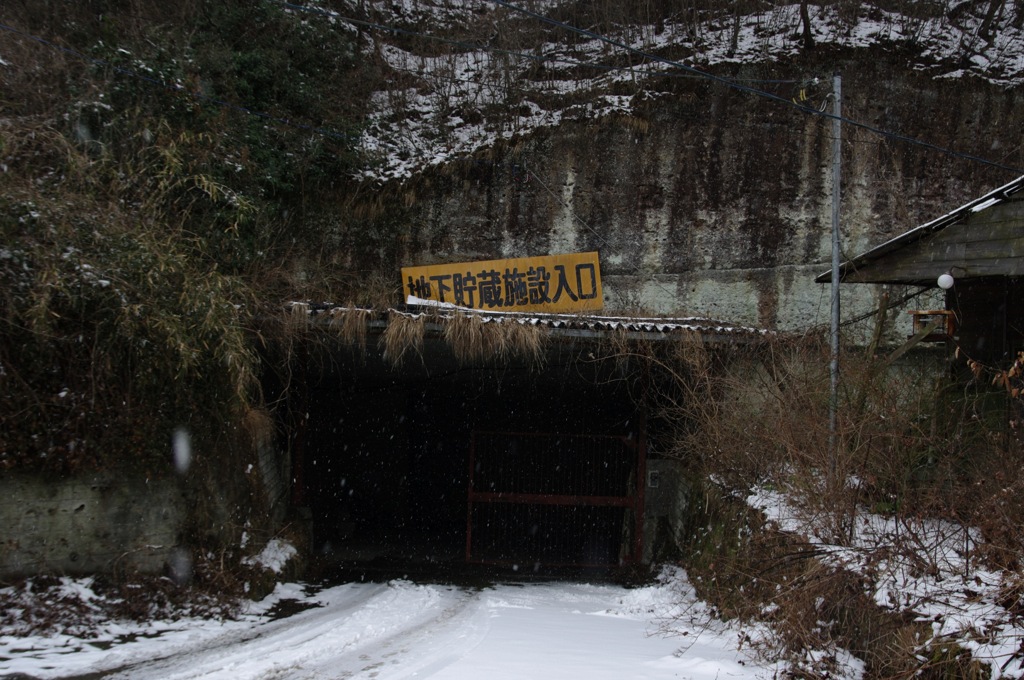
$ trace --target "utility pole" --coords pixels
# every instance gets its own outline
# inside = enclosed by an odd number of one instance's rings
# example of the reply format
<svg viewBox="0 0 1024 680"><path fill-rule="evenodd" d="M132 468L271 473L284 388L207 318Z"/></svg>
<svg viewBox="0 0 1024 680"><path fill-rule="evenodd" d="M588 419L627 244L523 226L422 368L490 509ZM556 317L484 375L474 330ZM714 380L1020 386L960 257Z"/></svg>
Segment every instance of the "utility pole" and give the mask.
<svg viewBox="0 0 1024 680"><path fill-rule="evenodd" d="M838 72L833 75L833 108L832 187L832 259L831 282L831 344L829 414L829 464L833 479L837 471L837 421L840 341L839 334L840 312L840 194L841 158L841 76Z"/></svg>

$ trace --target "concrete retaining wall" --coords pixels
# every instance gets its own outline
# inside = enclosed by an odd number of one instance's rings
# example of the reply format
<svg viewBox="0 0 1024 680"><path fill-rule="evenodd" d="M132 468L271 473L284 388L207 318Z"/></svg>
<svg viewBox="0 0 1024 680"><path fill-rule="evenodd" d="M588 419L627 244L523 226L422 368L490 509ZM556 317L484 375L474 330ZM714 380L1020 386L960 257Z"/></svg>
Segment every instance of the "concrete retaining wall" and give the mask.
<svg viewBox="0 0 1024 680"><path fill-rule="evenodd" d="M25 475L6 475L0 478L0 576L9 578L40 573L87 574L117 571L161 572L177 542L186 514L185 499L180 481L175 479L152 480L139 476L109 473L68 479L54 479Z"/></svg>

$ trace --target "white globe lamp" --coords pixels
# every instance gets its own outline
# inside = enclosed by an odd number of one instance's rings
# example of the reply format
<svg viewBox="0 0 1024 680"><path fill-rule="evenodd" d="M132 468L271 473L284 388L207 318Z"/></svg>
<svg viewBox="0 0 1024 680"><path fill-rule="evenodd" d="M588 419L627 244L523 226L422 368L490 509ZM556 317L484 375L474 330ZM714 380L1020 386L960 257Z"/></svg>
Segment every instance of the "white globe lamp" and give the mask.
<svg viewBox="0 0 1024 680"><path fill-rule="evenodd" d="M939 276L937 280L937 284L941 289L946 290L950 289L954 284L954 277L949 273L944 273Z"/></svg>

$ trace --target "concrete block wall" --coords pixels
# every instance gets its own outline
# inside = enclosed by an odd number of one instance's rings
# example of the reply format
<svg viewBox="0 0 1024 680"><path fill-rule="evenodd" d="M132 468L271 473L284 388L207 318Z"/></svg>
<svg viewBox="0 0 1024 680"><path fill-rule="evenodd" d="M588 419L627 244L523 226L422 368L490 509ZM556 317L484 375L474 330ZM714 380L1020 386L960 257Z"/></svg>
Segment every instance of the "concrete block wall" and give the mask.
<svg viewBox="0 0 1024 680"><path fill-rule="evenodd" d="M156 574L163 571L178 540L186 515L184 490L180 480L172 478L156 480L139 475L108 473L73 478L57 479L31 475L3 475L0 479L0 579L44 573L73 575L133 571Z"/></svg>

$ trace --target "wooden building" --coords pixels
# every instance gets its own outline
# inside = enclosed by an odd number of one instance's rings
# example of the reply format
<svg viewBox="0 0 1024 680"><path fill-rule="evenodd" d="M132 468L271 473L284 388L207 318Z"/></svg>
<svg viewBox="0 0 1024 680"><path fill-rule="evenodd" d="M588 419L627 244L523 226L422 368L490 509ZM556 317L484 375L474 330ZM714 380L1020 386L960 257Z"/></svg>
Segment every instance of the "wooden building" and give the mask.
<svg viewBox="0 0 1024 680"><path fill-rule="evenodd" d="M1024 348L1024 180L1023 176L995 190L847 261L841 267L841 281L847 283L884 283L946 288L945 300L952 322L948 339L962 357L980 362L986 366L1003 368L1012 363ZM815 278L818 283L828 283L832 277L830 271Z"/></svg>

